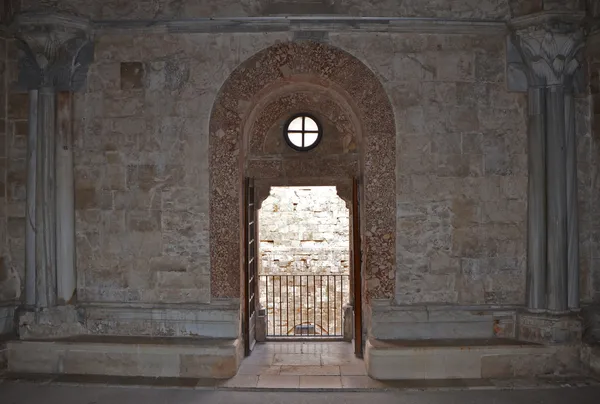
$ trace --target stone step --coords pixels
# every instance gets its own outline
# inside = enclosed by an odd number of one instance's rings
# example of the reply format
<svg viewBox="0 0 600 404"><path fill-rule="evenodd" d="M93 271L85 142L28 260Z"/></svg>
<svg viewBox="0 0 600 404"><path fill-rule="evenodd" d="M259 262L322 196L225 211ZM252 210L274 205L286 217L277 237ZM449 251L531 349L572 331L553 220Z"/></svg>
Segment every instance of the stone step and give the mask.
<svg viewBox="0 0 600 404"><path fill-rule="evenodd" d="M372 378L382 380L431 379L448 379L507 378L511 377L536 376L562 371L566 372L578 368L577 348L548 346L507 339L494 338L494 339L460 340L395 340L391 341L369 340L366 345L365 358L367 372Z"/></svg>
<svg viewBox="0 0 600 404"><path fill-rule="evenodd" d="M202 378L227 379L234 376L243 357L243 343L237 339L152 338L89 336L81 336L71 338L51 340L24 340L7 342L8 353L7 358L7 371L17 373L36 373L123 376Z"/></svg>

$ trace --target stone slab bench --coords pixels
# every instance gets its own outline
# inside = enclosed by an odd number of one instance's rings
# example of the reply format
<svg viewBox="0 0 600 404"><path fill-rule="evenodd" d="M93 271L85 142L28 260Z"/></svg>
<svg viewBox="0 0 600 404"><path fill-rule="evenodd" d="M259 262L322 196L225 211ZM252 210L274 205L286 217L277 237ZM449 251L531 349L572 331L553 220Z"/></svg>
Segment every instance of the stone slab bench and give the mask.
<svg viewBox="0 0 600 404"><path fill-rule="evenodd" d="M548 346L508 339L493 338L488 339L390 340L369 340L366 345L365 360L368 374L373 378L381 380L422 379L449 379L506 378L512 377L535 376L563 371L568 371L578 368L577 347L568 347Z"/></svg>
<svg viewBox="0 0 600 404"><path fill-rule="evenodd" d="M142 337L96 336L78 336L67 338L48 340L20 340L7 342L7 371L18 373L34 373L158 377L204 378L225 379L234 376L243 357L243 343L237 339L156 338Z"/></svg>

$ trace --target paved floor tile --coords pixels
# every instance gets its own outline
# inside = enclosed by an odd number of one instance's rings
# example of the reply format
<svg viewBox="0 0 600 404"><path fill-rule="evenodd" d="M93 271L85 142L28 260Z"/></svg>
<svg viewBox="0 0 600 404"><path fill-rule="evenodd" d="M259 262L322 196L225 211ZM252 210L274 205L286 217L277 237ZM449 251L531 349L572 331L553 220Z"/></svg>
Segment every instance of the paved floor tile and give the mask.
<svg viewBox="0 0 600 404"><path fill-rule="evenodd" d="M340 376L300 376L300 388L313 388L317 389L328 388L342 388Z"/></svg>
<svg viewBox="0 0 600 404"><path fill-rule="evenodd" d="M268 365L250 365L242 364L239 369L237 375L251 375L274 374L280 374L280 366Z"/></svg>
<svg viewBox="0 0 600 404"><path fill-rule="evenodd" d="M341 375L350 376L365 376L367 375L366 368L364 363L357 363L355 364L341 365L340 368Z"/></svg>
<svg viewBox="0 0 600 404"><path fill-rule="evenodd" d="M328 375L339 376L340 374L340 368L337 366L307 366L287 365L281 367L280 375L284 375L317 376L330 376Z"/></svg>
<svg viewBox="0 0 600 404"><path fill-rule="evenodd" d="M367 376L341 376L341 380L343 388L360 389L383 388L387 386L383 383L373 379Z"/></svg>
<svg viewBox="0 0 600 404"><path fill-rule="evenodd" d="M243 375L239 374L234 377L224 382L222 386L229 388L255 388L257 385L260 376L252 375Z"/></svg>
<svg viewBox="0 0 600 404"><path fill-rule="evenodd" d="M332 353L334 354L321 354L321 365L335 365L339 366L343 365L360 364L364 363L364 361L358 358L353 355L346 355L338 354Z"/></svg>
<svg viewBox="0 0 600 404"><path fill-rule="evenodd" d="M261 375L259 377L257 387L262 388L299 388L299 376L287 375Z"/></svg>
<svg viewBox="0 0 600 404"><path fill-rule="evenodd" d="M269 365L273 364L274 356L274 354L259 354L253 353L248 357L244 359L243 364L252 365Z"/></svg>
<svg viewBox="0 0 600 404"><path fill-rule="evenodd" d="M273 362L274 365L306 365L321 366L321 355L315 354L275 354Z"/></svg>

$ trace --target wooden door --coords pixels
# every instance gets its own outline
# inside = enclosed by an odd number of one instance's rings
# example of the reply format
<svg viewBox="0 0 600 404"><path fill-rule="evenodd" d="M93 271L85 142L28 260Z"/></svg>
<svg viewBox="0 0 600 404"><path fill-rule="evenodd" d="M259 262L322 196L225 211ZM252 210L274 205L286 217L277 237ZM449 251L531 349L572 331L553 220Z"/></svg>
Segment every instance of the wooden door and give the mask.
<svg viewBox="0 0 600 404"><path fill-rule="evenodd" d="M249 356L256 342L255 336L257 311L256 313L257 269L257 265L256 256L257 252L255 191L253 178L246 178L244 185L244 235L245 257L245 278L244 321L244 330L245 356Z"/></svg>
<svg viewBox="0 0 600 404"><path fill-rule="evenodd" d="M354 345L355 355L362 358L363 354L362 327L362 254L361 235L359 193L359 183L356 177L353 181L352 204L352 228L353 232L352 236L353 250L353 284L354 306Z"/></svg>

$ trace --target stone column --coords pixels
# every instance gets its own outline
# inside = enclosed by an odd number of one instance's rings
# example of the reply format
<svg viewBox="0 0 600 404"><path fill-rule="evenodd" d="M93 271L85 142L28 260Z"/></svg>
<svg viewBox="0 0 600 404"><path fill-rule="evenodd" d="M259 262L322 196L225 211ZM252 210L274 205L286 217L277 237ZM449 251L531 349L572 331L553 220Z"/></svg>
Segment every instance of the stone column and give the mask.
<svg viewBox="0 0 600 404"><path fill-rule="evenodd" d="M579 21L557 21L554 16L543 14L514 21L512 42L520 52L529 88L529 151L528 228L528 308L533 311L547 310L553 313L561 313L578 306L579 296L574 283L578 282L577 205L574 118L572 96L575 76L581 65L579 58L583 42L583 36Z"/></svg>
<svg viewBox="0 0 600 404"><path fill-rule="evenodd" d="M567 272L568 297L567 301L569 310L578 310L580 306L580 300L579 285L580 281L579 258L579 225L578 209L577 148L577 143L575 123L575 103L572 91L568 91L565 96L565 113L566 171L566 198L567 220L567 252L568 250L567 262L568 274Z"/></svg>
<svg viewBox="0 0 600 404"><path fill-rule="evenodd" d="M72 301L75 295L76 284L75 255L75 222L73 158L72 135L71 131L72 127L72 92L60 92L58 96L56 145L55 149L56 157L56 217L57 254L56 261L58 270L57 287L58 299L60 303L68 303Z"/></svg>
<svg viewBox="0 0 600 404"><path fill-rule="evenodd" d="M38 89L29 90L29 111L28 122L29 126L27 143L28 147L27 160L27 182L26 187L27 191L26 200L26 245L25 270L26 284L25 288L26 306L31 307L36 306L36 273L35 250L36 227L35 218L36 193L37 161L37 138L38 104Z"/></svg>
<svg viewBox="0 0 600 404"><path fill-rule="evenodd" d="M567 308L567 253L566 173L565 133L564 108L564 87L560 85L553 85L547 88L546 106L547 138L546 146L547 160L547 215L548 219L547 230L547 307L550 312L564 312Z"/></svg>
<svg viewBox="0 0 600 404"><path fill-rule="evenodd" d="M527 283L528 287L528 309L535 311L545 310L546 304L546 201L546 160L545 151L546 147L545 130L545 88L540 86L532 86L529 90L528 171L529 169L528 186L528 277Z"/></svg>
<svg viewBox="0 0 600 404"><path fill-rule="evenodd" d="M56 242L54 230L56 221L55 202L55 156L54 152L55 142L55 93L53 87L42 87L39 92L39 100L38 109L39 113L37 147L37 164L36 203L35 207L36 223L35 253L36 261L36 306L44 308L54 306L56 302Z"/></svg>
<svg viewBox="0 0 600 404"><path fill-rule="evenodd" d="M70 16L55 14L29 14L17 16L15 24L18 31L16 35L20 53L19 68L19 86L30 91L30 113L28 147L27 211L26 215L27 229L26 244L27 270L26 297L27 303L41 309L71 303L75 294L76 277L75 258L74 196L72 142L71 130L72 114L71 92L81 89L84 85L88 67L93 55L93 45L89 38L89 25L87 21Z"/></svg>

